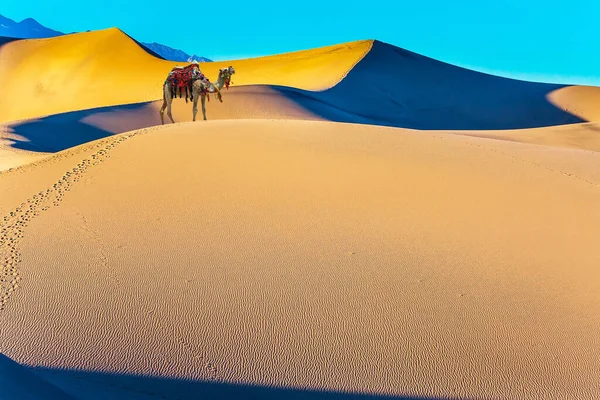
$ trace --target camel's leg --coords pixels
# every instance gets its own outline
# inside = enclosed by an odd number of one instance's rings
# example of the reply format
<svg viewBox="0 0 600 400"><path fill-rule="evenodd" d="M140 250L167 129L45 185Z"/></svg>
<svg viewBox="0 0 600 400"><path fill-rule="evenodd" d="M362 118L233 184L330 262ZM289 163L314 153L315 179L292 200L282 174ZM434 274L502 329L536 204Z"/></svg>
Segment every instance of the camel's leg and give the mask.
<svg viewBox="0 0 600 400"><path fill-rule="evenodd" d="M167 100L163 98L163 103L160 110L160 114L161 124L164 125L164 112L167 106L166 101Z"/></svg>
<svg viewBox="0 0 600 400"><path fill-rule="evenodd" d="M176 123L175 122L172 116L171 108L173 99L168 97L167 98L167 115L172 122L172 123Z"/></svg>
<svg viewBox="0 0 600 400"><path fill-rule="evenodd" d="M198 110L198 94L194 92L192 93L193 103L193 121L196 121L196 117Z"/></svg>
<svg viewBox="0 0 600 400"><path fill-rule="evenodd" d="M170 88L168 85L164 85L163 90L163 103L160 110L160 114L161 124L165 125L164 124L164 112L167 107L167 98L171 98Z"/></svg>
<svg viewBox="0 0 600 400"><path fill-rule="evenodd" d="M223 102L221 92L216 86L214 88L217 95L218 100L222 103Z"/></svg>
<svg viewBox="0 0 600 400"><path fill-rule="evenodd" d="M206 95L203 93L201 96L201 101L203 116L204 120L207 120L206 113L206 109L205 105L206 101Z"/></svg>

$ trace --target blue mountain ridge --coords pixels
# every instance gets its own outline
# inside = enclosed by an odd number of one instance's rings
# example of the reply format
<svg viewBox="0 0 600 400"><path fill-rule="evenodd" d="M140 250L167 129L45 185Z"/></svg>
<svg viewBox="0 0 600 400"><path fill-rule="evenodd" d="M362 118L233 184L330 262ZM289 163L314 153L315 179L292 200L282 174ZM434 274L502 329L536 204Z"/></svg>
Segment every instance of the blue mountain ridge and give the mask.
<svg viewBox="0 0 600 400"><path fill-rule="evenodd" d="M55 37L65 35L65 33L48 28L44 26L32 18L27 18L20 22L17 22L9 18L0 15L0 37L7 38L30 39ZM210 62L213 60L193 54L191 55L181 50L172 48L166 45L154 42L149 43L135 41L152 54L168 60L174 61L189 62L193 61L202 62ZM0 44L8 42L10 40L2 40Z"/></svg>

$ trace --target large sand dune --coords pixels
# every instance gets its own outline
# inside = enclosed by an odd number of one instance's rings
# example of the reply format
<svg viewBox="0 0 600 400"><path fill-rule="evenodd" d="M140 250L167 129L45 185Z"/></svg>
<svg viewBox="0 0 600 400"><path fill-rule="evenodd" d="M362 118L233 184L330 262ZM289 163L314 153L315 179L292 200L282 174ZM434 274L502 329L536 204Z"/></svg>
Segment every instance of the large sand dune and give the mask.
<svg viewBox="0 0 600 400"><path fill-rule="evenodd" d="M182 64L159 59L147 53L133 40L121 31L113 29L68 35L52 38L13 41L0 47L0 122L40 117L54 114L107 106L143 102L162 98L162 85L171 67ZM336 85L372 46L371 40L344 44L262 58L235 61L236 73L234 81L237 85L260 84L272 84L296 87L307 90L320 90ZM204 73L212 80L216 79L219 68L229 66L231 62L202 63Z"/></svg>
<svg viewBox="0 0 600 400"><path fill-rule="evenodd" d="M448 131L556 146L598 150L598 131L574 123L600 120L600 88L582 87L523 82L479 73L450 65L377 41L360 41L340 45L267 57L218 63L202 63L203 71L213 79L219 67L236 64L235 87L225 93L225 104L213 101L208 104L208 119L299 119L322 120ZM117 133L158 125L162 81L174 63L150 55L132 39L117 28L46 39L14 41L0 46L0 121L4 121L0 141L0 151L4 156L0 166L4 169L20 165L45 155ZM177 98L174 103L175 121L191 121L191 105ZM536 128L550 126L549 131L530 132L522 128ZM569 124L574 128L554 130L555 125ZM507 133L506 129L519 130L515 133Z"/></svg>
<svg viewBox="0 0 600 400"><path fill-rule="evenodd" d="M128 390L147 391L148 380L126 379L137 374L205 382L218 399L250 384L256 397L277 398L278 388L286 388L302 398L322 398L324 393L358 392L372 395L489 398L591 398L598 393L600 302L598 236L600 232L600 159L596 153L546 148L528 144L361 125L309 122L240 120L185 124L123 134L61 152L58 156L0 175L0 190L11 195L0 200L6 220L2 223L3 241L16 249L8 259L15 276L1 315L0 351L20 363L48 369L44 378L77 395L91 384L111 390L123 379ZM190 398L197 385L178 381L182 398ZM172 386L153 383L152 393L169 397Z"/></svg>
<svg viewBox="0 0 600 400"><path fill-rule="evenodd" d="M311 92L294 88L278 88L284 93L312 112L332 121L365 123L417 129L438 130L468 130L521 129L581 122L588 113L573 114L556 106L548 99L552 94L566 86L514 80L480 73L446 64L375 40L371 50L348 74L339 84L325 91ZM571 95L570 109L593 98L595 105L600 99L600 88L590 86L588 98L577 98Z"/></svg>
<svg viewBox="0 0 600 400"><path fill-rule="evenodd" d="M377 41L361 41L346 44L273 56L219 63L203 63L204 72L213 80L219 68L233 63L238 71L233 80L238 85L267 84L303 108L326 119L345 122L355 122L421 129L476 129L480 130L529 128L573 123L599 117L594 106L600 100L600 89L594 87L570 88L565 86L520 81L484 74L450 65ZM134 41L117 28L47 39L23 40L6 44L0 48L0 86L4 89L0 101L0 121L8 121L100 107L144 102L161 99L161 84L174 63L151 56Z"/></svg>

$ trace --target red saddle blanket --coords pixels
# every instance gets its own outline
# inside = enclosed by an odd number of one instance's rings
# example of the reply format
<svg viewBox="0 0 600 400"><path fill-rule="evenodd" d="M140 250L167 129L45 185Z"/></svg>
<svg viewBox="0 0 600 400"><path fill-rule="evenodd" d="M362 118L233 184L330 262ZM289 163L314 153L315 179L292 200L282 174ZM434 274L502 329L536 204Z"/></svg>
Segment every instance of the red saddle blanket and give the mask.
<svg viewBox="0 0 600 400"><path fill-rule="evenodd" d="M174 67L170 72L167 79L172 85L178 88L184 88L190 86L190 88L194 80L200 79L204 79L204 75L200 72L199 65L195 63L186 66L182 68L180 67Z"/></svg>

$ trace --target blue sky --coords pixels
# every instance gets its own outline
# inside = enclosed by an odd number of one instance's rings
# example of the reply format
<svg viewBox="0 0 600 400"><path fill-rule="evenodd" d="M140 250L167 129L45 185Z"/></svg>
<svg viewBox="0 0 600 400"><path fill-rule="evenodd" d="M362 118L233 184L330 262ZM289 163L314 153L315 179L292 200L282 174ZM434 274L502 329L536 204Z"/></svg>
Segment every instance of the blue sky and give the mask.
<svg viewBox="0 0 600 400"><path fill-rule="evenodd" d="M597 22L600 11L600 0L379 0L371 1L305 0L301 1L279 0L164 1L150 0L31 0L25 1L9 0L0 5L0 14L18 21L31 16L49 28L65 32L102 29L116 26L142 42L154 41L216 60L231 59L280 53L363 39L376 39L452 64L499 75L545 82L600 85L600 28ZM181 10L168 8L173 4L181 4Z"/></svg>

